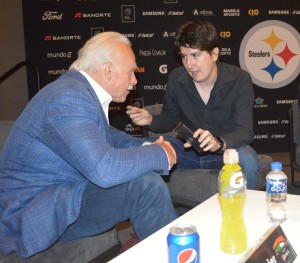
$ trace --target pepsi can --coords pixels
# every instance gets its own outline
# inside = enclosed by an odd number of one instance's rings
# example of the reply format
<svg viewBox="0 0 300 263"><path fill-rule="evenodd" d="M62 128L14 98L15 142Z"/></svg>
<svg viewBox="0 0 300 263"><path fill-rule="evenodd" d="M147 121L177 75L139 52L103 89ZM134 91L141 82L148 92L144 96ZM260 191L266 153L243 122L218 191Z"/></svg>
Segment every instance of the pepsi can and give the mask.
<svg viewBox="0 0 300 263"><path fill-rule="evenodd" d="M199 236L194 225L189 224L187 225L174 225L169 229L169 233L167 239L169 259L169 263L200 263L200 243Z"/></svg>

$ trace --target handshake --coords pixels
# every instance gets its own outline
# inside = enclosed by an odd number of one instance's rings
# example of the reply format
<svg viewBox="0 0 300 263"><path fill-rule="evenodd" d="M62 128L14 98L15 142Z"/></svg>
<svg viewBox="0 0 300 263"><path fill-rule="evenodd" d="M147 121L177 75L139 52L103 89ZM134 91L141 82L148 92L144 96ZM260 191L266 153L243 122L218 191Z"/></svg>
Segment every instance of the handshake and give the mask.
<svg viewBox="0 0 300 263"><path fill-rule="evenodd" d="M152 121L152 115L146 110L145 109L131 106L127 106L127 109L126 114L131 118L133 123L140 126L150 125ZM168 157L169 163L169 167L171 168L177 162L177 158L176 153L174 149L171 145L169 141L165 141L163 136L161 136L152 144L157 144L161 146L165 151Z"/></svg>

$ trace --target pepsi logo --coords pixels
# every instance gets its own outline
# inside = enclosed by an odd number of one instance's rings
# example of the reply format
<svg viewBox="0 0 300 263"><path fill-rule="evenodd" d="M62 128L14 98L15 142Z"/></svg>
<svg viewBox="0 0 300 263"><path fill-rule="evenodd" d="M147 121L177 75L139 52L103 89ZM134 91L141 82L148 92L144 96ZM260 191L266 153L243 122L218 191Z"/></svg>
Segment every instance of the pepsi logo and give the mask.
<svg viewBox="0 0 300 263"><path fill-rule="evenodd" d="M198 258L197 253L195 249L188 248L188 249L183 250L178 254L177 261L179 263L196 263L198 262Z"/></svg>

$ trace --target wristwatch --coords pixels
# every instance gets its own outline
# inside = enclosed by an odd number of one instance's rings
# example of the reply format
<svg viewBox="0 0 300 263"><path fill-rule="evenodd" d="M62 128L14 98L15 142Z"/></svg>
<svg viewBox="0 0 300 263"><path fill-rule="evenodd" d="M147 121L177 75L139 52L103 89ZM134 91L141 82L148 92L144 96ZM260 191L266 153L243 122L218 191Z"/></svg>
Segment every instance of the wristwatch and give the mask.
<svg viewBox="0 0 300 263"><path fill-rule="evenodd" d="M219 137L215 137L216 142L219 144L219 151L222 151L224 146L224 142L222 138Z"/></svg>

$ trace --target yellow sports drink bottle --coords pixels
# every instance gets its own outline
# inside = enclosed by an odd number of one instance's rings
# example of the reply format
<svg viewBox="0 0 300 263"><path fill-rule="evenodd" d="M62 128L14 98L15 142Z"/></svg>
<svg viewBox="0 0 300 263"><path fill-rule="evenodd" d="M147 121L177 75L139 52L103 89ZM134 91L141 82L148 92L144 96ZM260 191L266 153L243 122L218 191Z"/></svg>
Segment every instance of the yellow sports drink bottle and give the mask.
<svg viewBox="0 0 300 263"><path fill-rule="evenodd" d="M222 225L220 233L220 247L223 252L230 254L239 254L243 252L247 249L247 231L243 214L246 190L246 179L238 163L239 159L238 152L234 149L226 149L223 156L224 165L219 174L218 183L219 198L222 211Z"/></svg>

